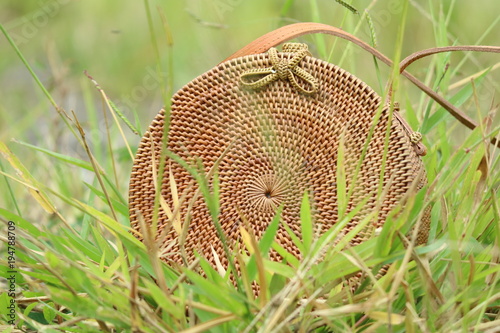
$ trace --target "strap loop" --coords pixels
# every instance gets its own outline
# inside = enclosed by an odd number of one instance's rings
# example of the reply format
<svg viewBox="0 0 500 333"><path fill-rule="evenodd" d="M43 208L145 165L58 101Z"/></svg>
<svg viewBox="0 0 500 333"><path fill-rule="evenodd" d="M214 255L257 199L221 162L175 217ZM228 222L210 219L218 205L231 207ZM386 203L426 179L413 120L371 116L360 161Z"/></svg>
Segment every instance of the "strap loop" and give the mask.
<svg viewBox="0 0 500 333"><path fill-rule="evenodd" d="M413 132L410 136L410 140L413 144L417 144L421 142L422 140L422 134L419 132Z"/></svg>

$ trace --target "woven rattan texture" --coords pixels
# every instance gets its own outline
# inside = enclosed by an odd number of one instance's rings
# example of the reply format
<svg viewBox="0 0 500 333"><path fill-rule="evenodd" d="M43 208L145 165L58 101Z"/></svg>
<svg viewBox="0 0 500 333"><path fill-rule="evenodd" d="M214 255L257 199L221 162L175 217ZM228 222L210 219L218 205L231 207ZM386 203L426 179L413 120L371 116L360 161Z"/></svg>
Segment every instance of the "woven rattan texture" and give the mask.
<svg viewBox="0 0 500 333"><path fill-rule="evenodd" d="M379 212L373 223L353 240L353 244L361 242L383 224L389 212L399 203L403 203L414 183L420 189L426 182L422 161L416 152L407 132L396 118L392 118L382 188L380 182L389 109L385 107L373 131L358 177L354 179L356 169L381 99L370 87L349 73L329 63L307 56L298 65L318 81L318 91L310 96L299 92L286 80L277 80L255 91L241 86L240 76L248 70L272 66L268 54L258 54L235 59L224 63L190 82L173 96L168 148L192 166L201 161L207 174L217 162L220 185L220 222L227 237L233 246L240 241L240 227L246 219L256 235L261 236L275 214L276 207L284 205L282 220L300 237L300 205L305 190L310 194L316 225L322 233L338 221L336 172L339 141L344 136L347 187L354 187L353 195L349 199L347 207L348 213L365 200L361 210L346 227L350 230L366 215L375 211ZM214 264L213 248L225 266L227 261L206 205L195 181L183 167L171 160L167 160L164 174L159 176L162 180L161 194L173 212L178 209L182 223L189 223L183 251L190 262L194 259L194 250L205 255ZM160 111L140 143L131 177L129 202L132 227L139 232L139 218L152 223L155 191L153 170L158 170L164 129L164 111ZM158 237L162 238L165 260L181 263L178 232L172 227L164 210L159 208ZM299 258L299 253L284 228L280 227L277 234L278 242ZM176 183L181 205L175 208L169 177L170 170ZM425 243L428 227L428 215L423 220L418 242ZM290 59L294 54L278 53L279 58ZM271 253L271 258L278 259L277 253Z"/></svg>

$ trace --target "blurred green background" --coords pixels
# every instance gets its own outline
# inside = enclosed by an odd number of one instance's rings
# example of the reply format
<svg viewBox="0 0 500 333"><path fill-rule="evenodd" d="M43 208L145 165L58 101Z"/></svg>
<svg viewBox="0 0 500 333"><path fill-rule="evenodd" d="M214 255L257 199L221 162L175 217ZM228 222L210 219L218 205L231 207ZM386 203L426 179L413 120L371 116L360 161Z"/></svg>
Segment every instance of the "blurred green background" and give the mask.
<svg viewBox="0 0 500 333"><path fill-rule="evenodd" d="M372 19L378 50L393 58L403 8L401 0L355 0L348 2L360 12L356 15L334 0L204 0L148 0L153 23L154 39L158 45L162 69L157 71L158 62L149 27L144 1L22 0L4 0L1 5L0 20L58 104L68 112L73 109L87 132L87 137L92 147L104 146L106 139L106 125L102 118L103 105L98 92L83 72L87 70L126 116L139 125L142 134L163 104L162 94L168 94L169 88L161 82L174 82L170 90L175 91L195 77L208 70L254 39L282 25L302 21L315 21L339 27L373 44L368 21L361 16L366 10ZM12 139L26 142L57 152L85 159L85 153L40 90L4 36L0 36L0 140L8 142ZM428 47L470 44L499 45L500 0L416 1L410 1L402 52L403 56ZM391 71L382 63L378 73L371 55L330 36L305 36L300 39L310 45L314 55L339 65L365 81L381 94ZM500 61L498 55L484 54L445 54L410 65L409 71L438 90L446 62L450 66L443 80L451 79L452 83L495 65ZM415 109L416 117L409 120L416 130L429 100L405 79L397 96L404 108L409 103ZM499 97L499 71L493 70L484 80L477 94L483 117ZM61 177L30 150L10 142L9 147L36 173ZM125 158L115 157L124 163L118 172L125 187L132 162ZM474 119L479 119L471 97L462 107ZM141 138L126 130L129 143L134 150ZM459 131L467 131L455 120L449 116L446 121ZM123 142L118 134L112 143L125 151ZM439 91L449 99L457 90ZM166 70L169 58L173 63L173 70ZM168 48L169 32L173 41L172 47ZM85 173L63 177L86 177ZM442 60L429 66L436 58ZM106 154L97 156L106 160Z"/></svg>

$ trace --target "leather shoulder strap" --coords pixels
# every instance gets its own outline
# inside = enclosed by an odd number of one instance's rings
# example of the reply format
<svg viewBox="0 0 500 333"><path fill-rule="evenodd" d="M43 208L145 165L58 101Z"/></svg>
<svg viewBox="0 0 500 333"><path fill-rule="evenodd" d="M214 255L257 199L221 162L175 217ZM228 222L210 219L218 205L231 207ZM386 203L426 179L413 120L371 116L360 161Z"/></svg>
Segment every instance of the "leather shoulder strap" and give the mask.
<svg viewBox="0 0 500 333"><path fill-rule="evenodd" d="M431 55L444 52L459 51L487 52L490 53L500 53L500 47L496 46L472 45L463 45L461 46L456 46L436 47L423 50L413 53L401 61L399 67L401 73L412 63L415 61Z"/></svg>
<svg viewBox="0 0 500 333"><path fill-rule="evenodd" d="M311 22L304 22L292 24L279 28L260 37L233 54L224 61L247 55L262 53L266 52L271 48L283 43L289 40L308 34L320 33L333 35L350 41L356 44L374 55L389 66L392 65L392 61L377 50L358 38L338 28L324 24Z"/></svg>

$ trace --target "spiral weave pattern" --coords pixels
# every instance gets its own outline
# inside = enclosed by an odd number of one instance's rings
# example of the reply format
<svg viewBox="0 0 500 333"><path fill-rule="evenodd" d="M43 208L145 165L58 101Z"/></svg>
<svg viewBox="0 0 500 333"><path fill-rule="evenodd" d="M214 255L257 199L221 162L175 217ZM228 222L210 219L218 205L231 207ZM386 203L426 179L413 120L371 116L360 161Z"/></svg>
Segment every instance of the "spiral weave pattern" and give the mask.
<svg viewBox="0 0 500 333"><path fill-rule="evenodd" d="M356 236L352 243L357 244L371 236L374 230L383 224L388 214L396 205L405 201L411 188L420 188L427 182L422 162L407 132L396 117L389 117L390 107L384 107L378 122L374 124L374 118L382 99L362 81L336 66L309 56L303 56L297 66L312 76L317 83L317 91L312 94L301 92L287 79L277 79L257 89L251 89L241 84L241 76L251 70L273 67L269 54L259 54L238 58L221 64L190 82L173 96L168 144L168 149L190 165L202 164L207 175L217 170L220 187L220 205L219 220L230 246L234 248L241 240L239 227L248 223L257 237L261 237L274 216L278 207L283 206L282 220L300 238L300 204L305 192L309 193L316 227L319 233L326 231L339 220L337 178L337 160L339 145L344 144L344 165L347 189L353 189L346 206L347 213L364 203L346 228L351 231L367 213L378 212L371 224ZM152 224L156 177L162 178L161 195L171 212L160 207L157 233L164 245L164 260L180 263L182 252L188 261L194 260L195 251L203 255L215 265L213 250L226 266L227 261L206 204L199 193L197 183L186 169L173 160L167 159L163 175L154 175L159 168L166 113L162 110L155 118L140 144L134 164L130 185L130 215L132 227L139 232L139 219ZM300 258L300 253L283 227L279 226L276 240L290 252ZM172 227L172 212L177 212L181 227L188 222L186 238L180 236L179 228ZM419 243L427 239L428 221L427 215L422 222ZM282 61L294 60L294 53L281 52L275 55ZM391 126L385 162L383 158L387 126ZM272 251L271 258L278 259L279 255ZM364 159L360 162L367 141ZM171 190L174 179L176 191Z"/></svg>

